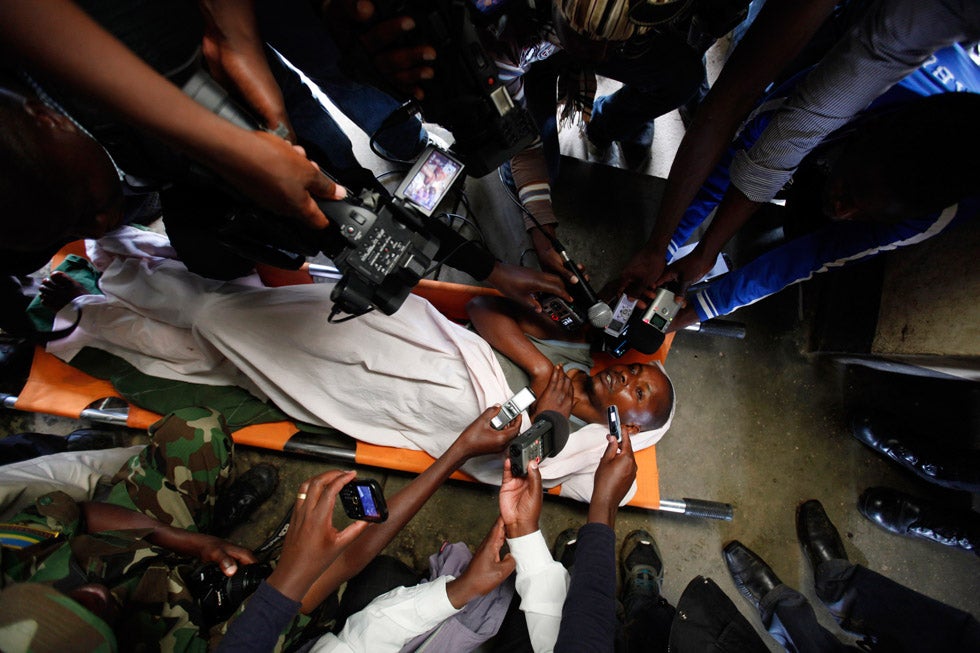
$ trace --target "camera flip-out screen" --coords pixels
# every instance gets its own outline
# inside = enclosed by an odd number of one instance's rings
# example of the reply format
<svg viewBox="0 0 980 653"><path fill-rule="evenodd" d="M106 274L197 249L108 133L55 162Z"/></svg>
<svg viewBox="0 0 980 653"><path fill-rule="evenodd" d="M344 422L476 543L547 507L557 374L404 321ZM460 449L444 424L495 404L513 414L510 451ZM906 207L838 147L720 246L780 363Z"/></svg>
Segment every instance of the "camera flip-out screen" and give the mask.
<svg viewBox="0 0 980 653"><path fill-rule="evenodd" d="M395 197L408 201L425 215L430 216L463 171L463 164L446 152L430 145L416 161L394 193Z"/></svg>

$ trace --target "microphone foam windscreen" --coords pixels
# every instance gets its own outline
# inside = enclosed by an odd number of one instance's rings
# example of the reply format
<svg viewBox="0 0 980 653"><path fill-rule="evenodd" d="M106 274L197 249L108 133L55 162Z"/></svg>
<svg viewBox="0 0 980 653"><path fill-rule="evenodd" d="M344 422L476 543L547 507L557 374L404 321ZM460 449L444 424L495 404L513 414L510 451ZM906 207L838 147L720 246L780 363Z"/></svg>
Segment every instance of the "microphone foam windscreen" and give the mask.
<svg viewBox="0 0 980 653"><path fill-rule="evenodd" d="M547 457L553 457L559 453L567 443L569 436L569 432L570 428L568 419L563 415L555 411L547 410L541 413L537 416L535 421L545 420L550 423L552 427L553 441L554 449Z"/></svg>

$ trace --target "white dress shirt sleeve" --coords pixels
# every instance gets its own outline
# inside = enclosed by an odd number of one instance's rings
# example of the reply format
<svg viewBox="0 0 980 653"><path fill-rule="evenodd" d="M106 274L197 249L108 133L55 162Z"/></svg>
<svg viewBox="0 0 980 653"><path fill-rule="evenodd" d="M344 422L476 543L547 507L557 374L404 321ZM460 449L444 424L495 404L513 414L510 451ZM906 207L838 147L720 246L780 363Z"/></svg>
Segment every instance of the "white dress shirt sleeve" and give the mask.
<svg viewBox="0 0 980 653"><path fill-rule="evenodd" d="M520 610L524 611L531 643L535 653L547 653L552 651L556 642L560 626L562 609L569 586L569 574L561 564L553 559L541 532L537 531L524 536L507 540L510 551L516 562L516 589L521 598Z"/></svg>

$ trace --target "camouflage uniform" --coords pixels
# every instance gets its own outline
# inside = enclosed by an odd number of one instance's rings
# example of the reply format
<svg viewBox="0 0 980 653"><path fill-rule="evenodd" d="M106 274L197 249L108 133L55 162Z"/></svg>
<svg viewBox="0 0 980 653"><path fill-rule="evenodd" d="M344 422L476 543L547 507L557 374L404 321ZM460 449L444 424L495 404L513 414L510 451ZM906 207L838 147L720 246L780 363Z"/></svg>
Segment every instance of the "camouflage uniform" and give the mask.
<svg viewBox="0 0 980 653"><path fill-rule="evenodd" d="M40 497L32 507L17 516L9 527L19 525L50 532L47 539L21 550L1 549L0 564L2 587L25 581L48 584L66 594L83 584L98 583L107 586L122 609L116 630L120 651L207 651L206 635L200 631L201 615L182 578L199 563L150 544L144 539L146 531L119 531L86 534L79 507L64 493L56 492ZM188 408L173 412L150 427L151 444L116 473L107 503L138 511L173 527L208 532L217 493L230 475L232 443L220 414L206 408ZM218 638L226 627L224 623L211 630ZM299 617L294 625L299 630L308 620Z"/></svg>

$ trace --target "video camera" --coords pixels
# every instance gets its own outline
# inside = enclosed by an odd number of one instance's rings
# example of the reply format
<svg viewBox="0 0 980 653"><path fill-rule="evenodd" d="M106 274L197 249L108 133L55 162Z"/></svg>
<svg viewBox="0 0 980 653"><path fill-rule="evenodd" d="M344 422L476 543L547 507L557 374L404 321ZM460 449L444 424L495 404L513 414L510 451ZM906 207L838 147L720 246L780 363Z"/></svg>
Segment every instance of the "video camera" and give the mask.
<svg viewBox="0 0 980 653"><path fill-rule="evenodd" d="M331 223L323 231L305 227L251 205L243 205L228 214L218 233L224 244L249 259L286 269L298 269L308 257L321 252L331 259L343 275L331 294L334 305L330 318L341 312L359 315L375 308L388 315L398 310L412 289L427 272L440 246L440 240L427 228L426 221L456 181L462 177L463 164L447 152L430 145L410 169L392 197L386 197L377 191L368 190L342 201L318 201L318 205ZM207 73L199 70L184 86L184 92L213 112L244 128L252 130L260 128L251 115L237 105Z"/></svg>
<svg viewBox="0 0 980 653"><path fill-rule="evenodd" d="M453 150L466 165L470 176L483 177L533 142L539 133L528 111L515 104L499 78L498 71L492 57L482 45L477 30L477 23L485 23L487 19L477 0L376 0L376 16L380 20L409 15L417 25L411 33L415 44L426 44L435 48L437 55L432 63L434 78L423 84L425 94L419 105L425 120L441 125L451 131L454 137ZM346 67L354 77L363 76L373 65L363 60L365 52L350 52ZM387 83L374 80L376 84L385 87Z"/></svg>

